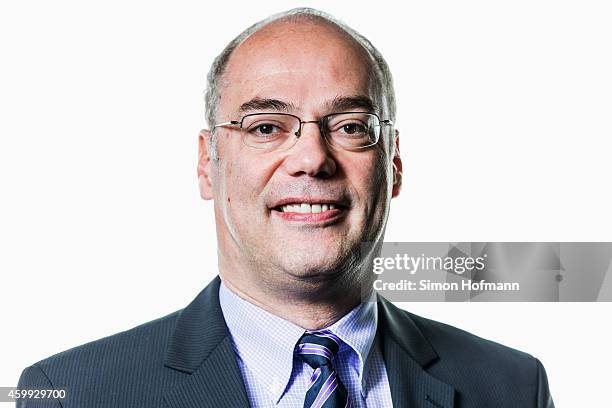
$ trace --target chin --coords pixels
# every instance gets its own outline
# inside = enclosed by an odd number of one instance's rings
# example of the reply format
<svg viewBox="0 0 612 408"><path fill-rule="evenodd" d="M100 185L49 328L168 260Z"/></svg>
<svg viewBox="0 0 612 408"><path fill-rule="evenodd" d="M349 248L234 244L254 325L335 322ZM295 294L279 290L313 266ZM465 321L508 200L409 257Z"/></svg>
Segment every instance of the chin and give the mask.
<svg viewBox="0 0 612 408"><path fill-rule="evenodd" d="M348 275L353 273L359 268L358 255L353 252L331 254L327 250L325 253L319 254L312 252L302 252L290 262L284 265L283 269L293 278L298 280L307 281L314 283L345 279Z"/></svg>

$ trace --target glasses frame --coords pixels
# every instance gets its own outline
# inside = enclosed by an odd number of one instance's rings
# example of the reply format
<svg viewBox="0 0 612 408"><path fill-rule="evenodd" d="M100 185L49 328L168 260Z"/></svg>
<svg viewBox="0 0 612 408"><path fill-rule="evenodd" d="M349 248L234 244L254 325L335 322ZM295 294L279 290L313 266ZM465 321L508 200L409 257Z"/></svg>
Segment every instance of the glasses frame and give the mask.
<svg viewBox="0 0 612 408"><path fill-rule="evenodd" d="M243 125L245 118L264 115L281 115L293 117L299 121L299 128L294 134L296 140L291 146L284 148L269 149L269 151L279 151L291 149L296 144L300 137L302 132L302 125L309 123L317 123L321 134L328 145L334 147L339 147L346 150L353 151L357 151L369 148L376 145L380 139L383 126L392 126L393 122L388 119L382 121L377 114L372 112L356 111L350 111L348 112L338 112L325 115L318 120L304 121L299 117L292 114L281 112L261 112L246 114L239 120L232 120L216 124L213 128L213 132L217 127L234 126L239 126L240 130L244 130ZM365 146L361 146L352 148L345 147L341 145L332 143L323 128L323 123L331 117L344 114L365 114L374 116L378 120L380 128L375 141ZM246 144L244 134L242 137L243 144L251 148L261 150L267 150L263 148L259 148Z"/></svg>

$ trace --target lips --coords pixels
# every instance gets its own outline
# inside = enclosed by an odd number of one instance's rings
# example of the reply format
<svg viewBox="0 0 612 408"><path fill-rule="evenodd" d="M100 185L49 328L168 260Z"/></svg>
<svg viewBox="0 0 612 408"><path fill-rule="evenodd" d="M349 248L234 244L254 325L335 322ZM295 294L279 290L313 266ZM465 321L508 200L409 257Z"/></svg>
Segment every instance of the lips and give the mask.
<svg viewBox="0 0 612 408"><path fill-rule="evenodd" d="M295 197L293 198L285 198L276 202L275 206L271 208L272 212L286 221L301 222L325 225L340 220L347 212L348 206L345 201L328 198L315 198Z"/></svg>
<svg viewBox="0 0 612 408"><path fill-rule="evenodd" d="M277 207L280 212L291 213L295 213L308 214L313 213L315 214L335 209L338 205L331 203L315 204L305 203L297 203L293 204L288 204Z"/></svg>

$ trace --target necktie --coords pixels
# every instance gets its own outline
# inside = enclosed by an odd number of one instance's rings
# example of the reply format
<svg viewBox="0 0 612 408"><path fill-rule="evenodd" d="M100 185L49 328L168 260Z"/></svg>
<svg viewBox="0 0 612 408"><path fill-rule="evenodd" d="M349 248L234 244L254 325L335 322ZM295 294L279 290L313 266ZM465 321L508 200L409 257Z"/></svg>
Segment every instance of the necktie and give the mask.
<svg viewBox="0 0 612 408"><path fill-rule="evenodd" d="M298 343L297 350L298 356L314 369L310 385L305 397L304 408L352 408L347 391L337 375L332 362L334 356L340 348L341 340L329 330L320 330L318 331L308 331L303 335Z"/></svg>

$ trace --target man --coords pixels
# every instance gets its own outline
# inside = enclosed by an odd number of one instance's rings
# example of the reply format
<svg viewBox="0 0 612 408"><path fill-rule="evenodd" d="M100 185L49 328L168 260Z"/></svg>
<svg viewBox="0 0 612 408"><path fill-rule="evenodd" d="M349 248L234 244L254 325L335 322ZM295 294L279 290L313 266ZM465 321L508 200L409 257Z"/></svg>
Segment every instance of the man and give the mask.
<svg viewBox="0 0 612 408"><path fill-rule="evenodd" d="M328 16L311 9L297 9L267 19L241 33L216 59L210 71L206 96L208 129L200 133L198 175L202 199L213 199L217 231L220 277L212 281L187 308L130 330L56 355L26 368L19 382L22 388L66 387L68 397L61 401L63 407L446 407L553 407L544 370L536 358L400 310L369 290L372 286L371 260L376 254L376 244L369 254L359 250L362 242L382 242L391 199L399 194L402 179L398 134L394 129L395 107L391 77L384 59L364 37ZM59 402L28 400L22 406L59 406Z"/></svg>

